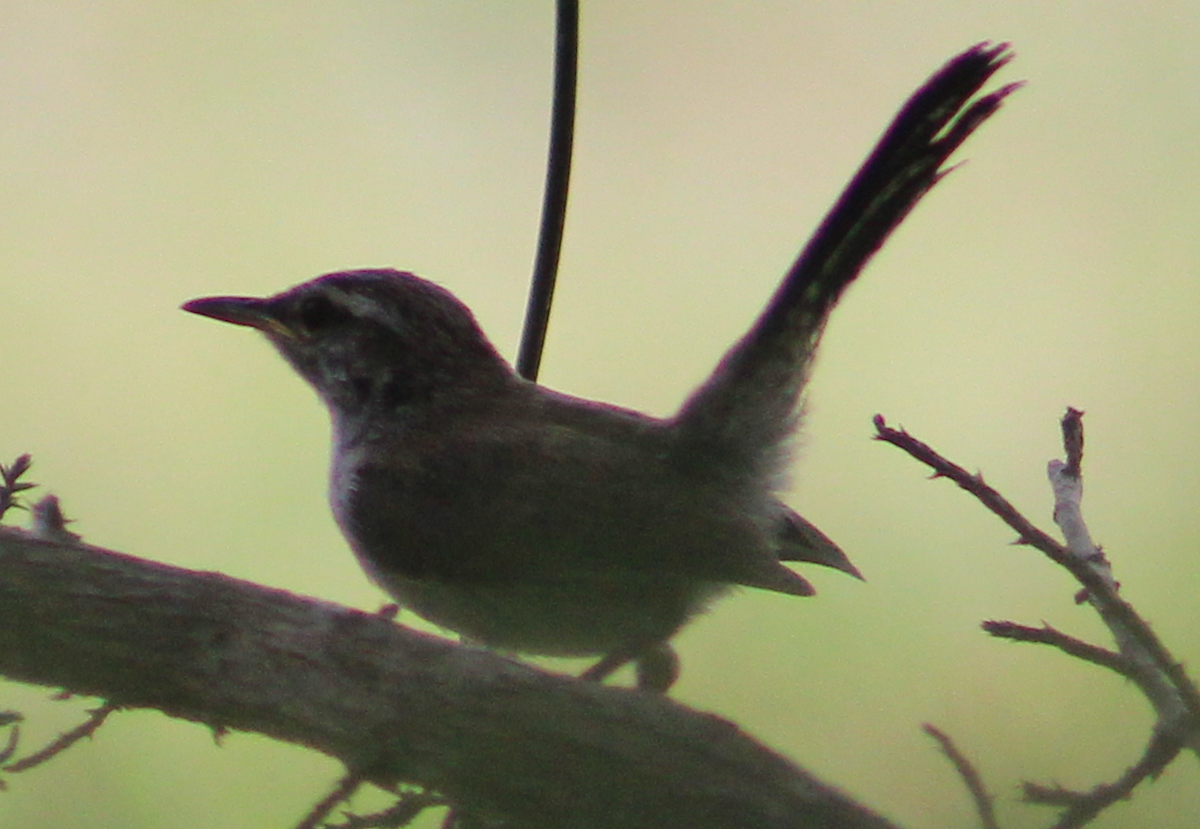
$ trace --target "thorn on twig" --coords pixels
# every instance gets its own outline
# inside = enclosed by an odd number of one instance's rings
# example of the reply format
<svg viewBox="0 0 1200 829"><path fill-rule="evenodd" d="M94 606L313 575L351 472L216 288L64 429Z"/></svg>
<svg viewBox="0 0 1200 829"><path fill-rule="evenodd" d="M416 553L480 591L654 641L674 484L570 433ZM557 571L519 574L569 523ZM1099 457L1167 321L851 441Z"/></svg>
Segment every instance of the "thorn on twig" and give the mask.
<svg viewBox="0 0 1200 829"><path fill-rule="evenodd" d="M381 618L391 621L396 619L400 611L400 606L395 603L386 603L380 607L376 614Z"/></svg>
<svg viewBox="0 0 1200 829"><path fill-rule="evenodd" d="M209 725L214 743L217 747L224 747L224 741L230 732L227 726L221 725Z"/></svg>
<svg viewBox="0 0 1200 829"><path fill-rule="evenodd" d="M65 543L73 543L79 541L81 536L66 529L66 525L72 522L63 515L58 497L50 493L34 504L32 508L32 530L35 535L44 540Z"/></svg>

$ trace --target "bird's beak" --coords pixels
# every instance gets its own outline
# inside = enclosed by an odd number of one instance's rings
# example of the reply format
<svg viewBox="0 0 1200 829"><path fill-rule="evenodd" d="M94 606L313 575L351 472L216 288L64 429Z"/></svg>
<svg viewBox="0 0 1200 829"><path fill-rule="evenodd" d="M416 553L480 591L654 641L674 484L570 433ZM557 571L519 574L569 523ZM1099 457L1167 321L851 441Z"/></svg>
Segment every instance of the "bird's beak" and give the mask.
<svg viewBox="0 0 1200 829"><path fill-rule="evenodd" d="M274 311L273 305L269 300L250 297L207 297L189 301L182 306L182 310L221 321L254 328L268 334L272 334L293 339L296 334L279 320Z"/></svg>

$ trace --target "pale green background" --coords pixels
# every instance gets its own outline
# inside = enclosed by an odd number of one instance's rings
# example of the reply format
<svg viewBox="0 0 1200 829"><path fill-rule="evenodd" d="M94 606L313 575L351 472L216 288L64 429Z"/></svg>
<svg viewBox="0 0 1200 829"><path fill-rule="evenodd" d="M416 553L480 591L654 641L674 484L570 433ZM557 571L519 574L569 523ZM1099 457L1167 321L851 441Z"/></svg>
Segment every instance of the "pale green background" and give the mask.
<svg viewBox="0 0 1200 829"><path fill-rule="evenodd" d="M1084 787L1114 776L1141 752L1148 708L1124 682L1037 648L990 641L977 628L985 617L1049 623L1104 641L1091 613L1071 603L1072 583L956 490L870 437L870 416L882 412L994 482L1039 522L1050 523L1044 463L1059 452L1057 420L1068 403L1088 410L1087 512L1126 589L1182 660L1200 666L1200 531L1197 527L1200 265L1200 4L1193 2L585 2L576 170L560 290L542 379L551 387L668 414L761 308L783 269L905 96L949 55L982 38L1014 40L1020 57L1001 79L1031 81L960 155L971 158L916 211L834 316L813 387L793 502L846 547L870 582L816 572L817 600L747 593L724 602L679 638L685 668L676 698L726 717L909 827L973 826L963 788L918 725L935 721L979 761L1010 829L1048 825L1049 812L1012 804L1021 777ZM0 458L33 452L34 478L57 493L89 542L371 609L383 598L358 572L323 505L327 423L311 392L253 335L178 312L179 302L208 293L269 293L333 268L399 265L435 279L467 300L504 353L514 353L539 209L549 86L552 10L550 2L8 2L0 4ZM131 712L49 767L13 779L0 801L3 828L290 827L340 772L328 759L237 733L217 749L204 728ZM1200 785L1195 759L1187 758L1096 826L1183 829L1198 824ZM0 705L26 711L28 746L79 720L86 702L44 703L49 691L3 684Z"/></svg>

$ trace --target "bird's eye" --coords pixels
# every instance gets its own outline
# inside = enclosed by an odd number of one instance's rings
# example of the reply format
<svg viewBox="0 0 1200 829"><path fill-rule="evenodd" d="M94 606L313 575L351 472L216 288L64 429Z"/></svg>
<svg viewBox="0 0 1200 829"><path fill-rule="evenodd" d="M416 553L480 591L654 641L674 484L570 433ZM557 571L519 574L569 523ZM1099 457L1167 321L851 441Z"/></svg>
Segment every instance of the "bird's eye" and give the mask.
<svg viewBox="0 0 1200 829"><path fill-rule="evenodd" d="M320 295L313 295L303 299L297 310L297 314L299 321L307 333L314 334L323 332L342 323L348 316L345 310L333 302L327 297Z"/></svg>

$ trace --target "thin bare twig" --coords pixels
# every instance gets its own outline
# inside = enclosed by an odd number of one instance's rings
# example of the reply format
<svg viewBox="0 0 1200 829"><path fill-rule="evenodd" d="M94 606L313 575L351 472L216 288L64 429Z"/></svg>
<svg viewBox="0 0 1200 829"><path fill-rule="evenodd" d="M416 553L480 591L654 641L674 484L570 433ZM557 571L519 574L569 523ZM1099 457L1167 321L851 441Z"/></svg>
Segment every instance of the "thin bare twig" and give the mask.
<svg viewBox="0 0 1200 829"><path fill-rule="evenodd" d="M944 755L949 759L964 782L975 804L983 829L999 829L994 810L994 797L987 792L980 774L967 757L960 751L947 734L931 724L925 722L922 729L937 741Z"/></svg>
<svg viewBox="0 0 1200 829"><path fill-rule="evenodd" d="M1081 411L1070 407L1061 422L1066 460L1051 460L1048 470L1055 496L1055 519L1068 543L1061 544L1039 529L977 475L973 475L902 430L889 428L881 415L874 418L878 439L894 444L934 470L934 477L949 477L1014 529L1022 542L1033 545L1070 572L1084 587L1084 598L1097 610L1117 641L1119 654L1066 635L1046 625L1039 629L1008 622L985 622L983 628L993 635L1016 640L1049 644L1071 655L1107 667L1133 680L1159 713L1154 733L1142 758L1113 783L1100 785L1086 793L1028 783L1024 785L1026 801L1065 808L1053 829L1078 829L1114 802L1127 797L1142 780L1159 774L1186 745L1196 749L1200 717L1200 692L1140 615L1118 595L1119 586L1102 551L1092 540L1081 511L1084 436Z"/></svg>
<svg viewBox="0 0 1200 829"><path fill-rule="evenodd" d="M1084 434L1082 424L1083 411L1068 406L1067 412L1062 421L1062 425L1064 449L1067 459L1064 474L1079 480L1081 472L1084 442Z"/></svg>
<svg viewBox="0 0 1200 829"><path fill-rule="evenodd" d="M1085 584L1087 601L1098 611L1111 632L1122 656L1139 670L1130 675L1154 707L1160 719L1159 728L1173 728L1176 720L1185 719L1200 725L1200 692L1143 618L1117 594L1120 586L1104 553L1093 541L1082 511L1083 482L1081 473L1084 439L1082 411L1069 407L1060 424L1067 462L1056 459L1049 461L1048 473L1055 497L1054 518L1066 540L1073 574L1080 570L1093 574L1098 586Z"/></svg>
<svg viewBox="0 0 1200 829"><path fill-rule="evenodd" d="M1059 787L1045 787L1032 783L1023 784L1023 794L1027 802L1064 807L1064 812L1051 829L1077 829L1087 824L1105 809L1117 802L1128 798L1134 789L1145 779L1158 776L1183 748L1184 738L1179 732L1155 730L1142 757L1116 781L1110 784L1102 784L1087 792L1076 792Z"/></svg>
<svg viewBox="0 0 1200 829"><path fill-rule="evenodd" d="M1058 649L1069 655L1106 668L1128 678L1133 678L1138 672L1138 667L1119 653L1094 645L1066 634L1048 625L1040 627L1031 627L1008 621L989 620L982 623L981 627L990 635L1015 641L1040 643L1049 645Z"/></svg>
<svg viewBox="0 0 1200 829"><path fill-rule="evenodd" d="M1016 532L1020 543L1035 547L1057 563L1066 566L1070 556L1066 547L1033 524L997 491L985 483L981 475L969 473L966 469L948 460L927 444L917 439L904 430L888 426L883 416L878 414L872 419L876 429L875 439L897 446L914 458L932 469L934 478L944 477L952 481L972 495Z"/></svg>
<svg viewBox="0 0 1200 829"><path fill-rule="evenodd" d="M934 477L948 478L972 495L1017 533L1019 542L1033 546L1072 574L1088 592L1098 613L1110 627L1119 626L1138 642L1159 671L1169 677L1189 715L1200 722L1200 694L1183 669L1136 611L1116 593L1110 581L1097 572L1092 562L1077 557L1064 545L1037 527L996 490L985 483L981 475L969 473L902 429L888 427L882 415L876 415L873 421L876 428L875 438L898 447L934 470Z"/></svg>
<svg viewBox="0 0 1200 829"><path fill-rule="evenodd" d="M8 723L12 725L4 748L0 752L0 764L7 762L14 754L19 743L20 737L20 727L16 724L17 720L13 720Z"/></svg>
<svg viewBox="0 0 1200 829"><path fill-rule="evenodd" d="M119 708L111 703L106 703L89 712L90 716L84 723L64 733L42 749L22 759L3 767L3 771L10 773L18 773L38 766L64 751L82 739L92 736L110 715Z"/></svg>
<svg viewBox="0 0 1200 829"><path fill-rule="evenodd" d="M364 781L361 775L349 772L339 780L336 786L324 797L314 805L310 811L297 825L296 829L317 829L325 820L334 808L351 797Z"/></svg>
<svg viewBox="0 0 1200 829"><path fill-rule="evenodd" d="M330 824L328 829L399 829L408 825L427 808L447 805L445 799L440 796L427 791L406 791L400 795L396 803L383 811L368 815L348 815L345 823L335 826Z"/></svg>

